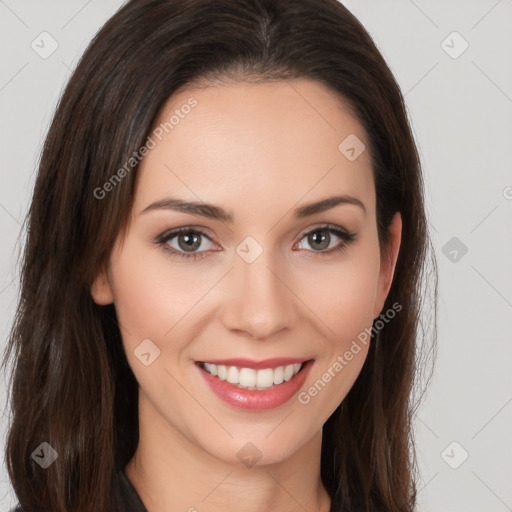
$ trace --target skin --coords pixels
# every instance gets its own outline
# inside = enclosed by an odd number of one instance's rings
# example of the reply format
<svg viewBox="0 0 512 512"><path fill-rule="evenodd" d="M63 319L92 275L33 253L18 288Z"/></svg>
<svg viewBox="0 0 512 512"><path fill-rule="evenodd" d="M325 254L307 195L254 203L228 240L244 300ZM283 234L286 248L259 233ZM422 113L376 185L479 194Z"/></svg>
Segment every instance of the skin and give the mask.
<svg viewBox="0 0 512 512"><path fill-rule="evenodd" d="M97 304L115 303L128 361L139 383L140 443L125 471L150 512L187 511L329 510L330 499L320 480L321 427L350 390L364 362L369 347L361 344L362 350L305 406L295 397L271 411L241 411L219 400L199 376L193 361L237 357L260 359L285 356L316 360L302 390L309 389L381 313L392 279L401 238L401 218L397 212L391 225L389 250L381 252L377 235L376 200L369 150L350 162L337 147L351 133L367 145L365 131L340 100L320 83L308 80L256 84L241 82L178 91L168 101L154 126L166 120L192 96L199 102L145 157L138 168L133 209L126 233L120 234L107 267L99 273L90 291ZM203 259L187 260L174 257L153 241L162 233L178 227L193 227L205 232L210 239L200 236ZM171 196L218 205L234 214L233 224L167 209L142 212L148 205ZM328 249L319 248L304 234L330 223L357 235L341 252L319 255L345 242L332 233ZM324 212L300 219L294 217L293 209L335 194L352 195L365 205L341 204ZM149 338L162 351L150 366L144 366L133 353L142 340ZM248 235L254 238L264 251L253 263L247 263L235 250ZM236 454L249 441L262 453L256 465L246 468ZM167 243L183 252L178 236Z"/></svg>

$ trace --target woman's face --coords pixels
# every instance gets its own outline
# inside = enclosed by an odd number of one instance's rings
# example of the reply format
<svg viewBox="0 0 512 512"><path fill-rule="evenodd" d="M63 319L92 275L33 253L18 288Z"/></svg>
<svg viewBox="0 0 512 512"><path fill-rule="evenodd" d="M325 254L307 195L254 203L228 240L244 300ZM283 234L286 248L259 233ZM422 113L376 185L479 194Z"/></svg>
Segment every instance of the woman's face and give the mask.
<svg viewBox="0 0 512 512"><path fill-rule="evenodd" d="M92 287L93 298L100 304L114 302L122 332L127 358L140 386L140 416L158 436L182 440L227 463L242 464L249 458L263 465L288 458L320 434L323 424L351 389L368 353L368 331L381 312L391 281L399 245L401 225L398 213L391 227L391 252L381 257L377 232L375 189L365 131L328 89L313 80L257 84L238 83L183 90L172 96L161 113L150 136L147 153L138 168L132 215L124 238L119 237L106 272L99 275Z"/></svg>

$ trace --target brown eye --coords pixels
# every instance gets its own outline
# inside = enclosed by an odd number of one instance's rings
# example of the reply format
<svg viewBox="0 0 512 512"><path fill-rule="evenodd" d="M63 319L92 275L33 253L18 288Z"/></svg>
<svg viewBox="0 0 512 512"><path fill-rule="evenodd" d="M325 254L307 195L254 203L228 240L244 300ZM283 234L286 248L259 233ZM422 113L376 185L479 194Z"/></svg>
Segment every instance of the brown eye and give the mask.
<svg viewBox="0 0 512 512"><path fill-rule="evenodd" d="M192 252L199 248L201 244L201 235L196 234L192 231L188 232L180 233L177 237L178 244L181 249L187 252Z"/></svg>
<svg viewBox="0 0 512 512"><path fill-rule="evenodd" d="M310 252L317 253L320 255L326 255L339 250L343 250L347 245L355 239L355 234L346 231L339 227L322 226L313 229L303 235L300 243L302 250L302 240L306 240L307 244L311 249L305 249ZM342 240L336 244L336 238Z"/></svg>
<svg viewBox="0 0 512 512"><path fill-rule="evenodd" d="M184 228L171 231L162 235L156 239L156 243L173 256L196 259L204 257L214 244L210 238L204 232L194 229L188 228Z"/></svg>
<svg viewBox="0 0 512 512"><path fill-rule="evenodd" d="M329 230L325 229L320 229L314 231L307 235L308 242L313 249L323 250L328 248L331 238Z"/></svg>

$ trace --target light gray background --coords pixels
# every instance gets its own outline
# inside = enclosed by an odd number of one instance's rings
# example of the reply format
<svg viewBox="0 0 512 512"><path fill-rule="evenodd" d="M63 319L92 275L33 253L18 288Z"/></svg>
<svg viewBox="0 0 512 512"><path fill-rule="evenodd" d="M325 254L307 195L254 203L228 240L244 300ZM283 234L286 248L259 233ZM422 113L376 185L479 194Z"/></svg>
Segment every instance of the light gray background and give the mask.
<svg viewBox="0 0 512 512"><path fill-rule="evenodd" d="M344 2L372 35L397 78L405 97L424 167L431 230L439 265L440 284L439 321L439 350L435 374L424 403L416 418L416 435L422 475L419 511L512 512L512 374L511 370L512 278L512 0L352 0ZM94 34L122 3L118 0L0 0L0 48L1 54L0 97L1 128L0 231L0 349L8 336L17 300L19 270L16 265L20 224L28 207L38 157L56 102L75 64ZM51 56L44 60L30 46L44 30L50 33L59 46ZM3 466L0 471L0 510L7 510L16 503ZM1 443L3 448L7 419L5 411L0 419ZM5 376L2 376L0 398L5 405ZM464 53L453 59L464 47L464 40L470 45ZM456 469L451 468L462 461L465 451L469 457ZM456 30L463 38L451 35Z"/></svg>

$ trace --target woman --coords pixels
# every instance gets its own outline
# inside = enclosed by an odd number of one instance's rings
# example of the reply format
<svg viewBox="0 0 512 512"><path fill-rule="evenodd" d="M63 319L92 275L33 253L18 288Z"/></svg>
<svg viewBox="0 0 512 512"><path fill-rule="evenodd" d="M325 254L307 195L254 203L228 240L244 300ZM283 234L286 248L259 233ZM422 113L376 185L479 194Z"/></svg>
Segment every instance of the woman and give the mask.
<svg viewBox="0 0 512 512"><path fill-rule="evenodd" d="M67 85L46 140L29 213L19 306L4 363L13 355L12 420L7 443L8 472L23 512L206 510L242 510L412 511L416 501L411 392L418 365L417 336L422 299L421 282L429 247L419 159L398 85L367 32L345 7L334 0L131 0L108 21L92 42Z"/></svg>

